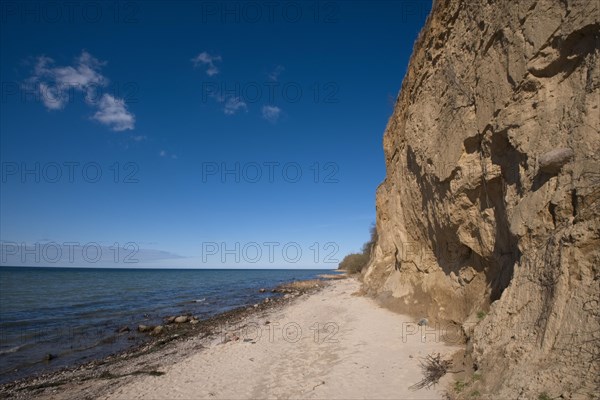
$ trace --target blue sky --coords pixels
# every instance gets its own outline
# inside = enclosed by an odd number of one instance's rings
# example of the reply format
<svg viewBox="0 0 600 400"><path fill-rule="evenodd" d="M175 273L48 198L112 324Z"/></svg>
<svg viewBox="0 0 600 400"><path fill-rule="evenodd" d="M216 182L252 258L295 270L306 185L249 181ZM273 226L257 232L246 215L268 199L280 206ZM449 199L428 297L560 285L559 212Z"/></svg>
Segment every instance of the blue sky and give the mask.
<svg viewBox="0 0 600 400"><path fill-rule="evenodd" d="M1 183L0 202L0 239L3 243L1 264L107 266L122 266L124 255L108 250L111 246L134 253L135 266L196 267L334 268L346 253L359 250L375 217L375 190L386 174L381 141L417 35L429 12L430 1L292 1L275 3L198 1L174 2L2 2L0 68L2 87L0 130ZM73 243L74 261L65 261L65 243ZM84 249L103 253L98 262L92 253L81 256ZM62 257L53 256L60 246Z"/></svg>

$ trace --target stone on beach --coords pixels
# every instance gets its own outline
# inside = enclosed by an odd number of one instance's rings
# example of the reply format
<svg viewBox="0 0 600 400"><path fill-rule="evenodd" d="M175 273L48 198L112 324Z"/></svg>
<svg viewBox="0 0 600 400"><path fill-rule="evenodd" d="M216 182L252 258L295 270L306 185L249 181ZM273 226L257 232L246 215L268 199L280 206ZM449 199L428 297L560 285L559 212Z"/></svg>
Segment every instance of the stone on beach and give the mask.
<svg viewBox="0 0 600 400"><path fill-rule="evenodd" d="M161 325L159 325L153 328L152 332L153 335L158 335L162 333L164 329L165 328Z"/></svg>
<svg viewBox="0 0 600 400"><path fill-rule="evenodd" d="M176 323L183 323L188 322L189 318L188 316L179 316L174 319L175 324Z"/></svg>
<svg viewBox="0 0 600 400"><path fill-rule="evenodd" d="M153 330L154 328L154 327L141 324L137 327L138 332L149 332Z"/></svg>
<svg viewBox="0 0 600 400"><path fill-rule="evenodd" d="M228 332L224 337L222 343L227 343L232 341L236 341L240 339L238 335L232 332Z"/></svg>

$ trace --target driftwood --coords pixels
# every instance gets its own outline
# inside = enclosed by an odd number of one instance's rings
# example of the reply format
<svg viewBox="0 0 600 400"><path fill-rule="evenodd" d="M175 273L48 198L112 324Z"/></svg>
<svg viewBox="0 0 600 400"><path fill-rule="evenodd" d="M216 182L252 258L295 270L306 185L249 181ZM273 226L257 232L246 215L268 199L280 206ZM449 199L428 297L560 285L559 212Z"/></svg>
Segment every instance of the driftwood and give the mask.
<svg viewBox="0 0 600 400"><path fill-rule="evenodd" d="M409 387L410 390L429 389L437 384L442 377L448 372L448 370L452 365L452 361L443 359L439 353L436 355L428 355L420 361L421 368L425 377L417 383Z"/></svg>

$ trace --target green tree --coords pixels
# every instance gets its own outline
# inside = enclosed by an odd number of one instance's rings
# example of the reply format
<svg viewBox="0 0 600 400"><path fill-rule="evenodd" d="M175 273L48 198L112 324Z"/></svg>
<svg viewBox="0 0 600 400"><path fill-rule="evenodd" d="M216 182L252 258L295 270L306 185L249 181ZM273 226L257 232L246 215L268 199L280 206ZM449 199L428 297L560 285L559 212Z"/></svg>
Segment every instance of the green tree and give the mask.
<svg viewBox="0 0 600 400"><path fill-rule="evenodd" d="M369 261L374 247L378 239L378 236L375 224L373 224L370 229L370 240L363 244L361 253L352 253L345 256L343 260L339 263L338 269L346 271L350 273L359 273L367 265Z"/></svg>
<svg viewBox="0 0 600 400"><path fill-rule="evenodd" d="M357 273L361 271L363 267L367 264L369 259L365 254L359 253L353 253L344 257L344 258L340 263L338 269L346 271L350 273Z"/></svg>

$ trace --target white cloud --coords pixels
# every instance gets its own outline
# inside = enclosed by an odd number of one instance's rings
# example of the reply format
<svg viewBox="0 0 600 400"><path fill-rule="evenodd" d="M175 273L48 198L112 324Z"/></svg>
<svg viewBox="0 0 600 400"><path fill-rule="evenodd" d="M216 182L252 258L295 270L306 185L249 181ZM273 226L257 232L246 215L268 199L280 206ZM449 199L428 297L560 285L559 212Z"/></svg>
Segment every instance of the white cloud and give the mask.
<svg viewBox="0 0 600 400"><path fill-rule="evenodd" d="M53 110L58 110L63 109L67 101L67 97L65 93L57 88L52 86L48 86L46 83L40 82L38 88L41 98L44 104L48 109Z"/></svg>
<svg viewBox="0 0 600 400"><path fill-rule="evenodd" d="M215 99L215 101L223 105L223 112L227 115L233 115L242 110L248 111L247 103L241 98L232 94L223 95L217 92L209 94L211 98Z"/></svg>
<svg viewBox="0 0 600 400"><path fill-rule="evenodd" d="M178 156L175 154L171 154L164 150L162 150L159 152L159 156L162 157L168 157L172 159L178 159Z"/></svg>
<svg viewBox="0 0 600 400"><path fill-rule="evenodd" d="M128 111L123 99L116 98L108 94L104 94L97 105L99 109L92 118L107 126L114 131L121 131L134 129L135 121L134 115Z"/></svg>
<svg viewBox="0 0 600 400"><path fill-rule="evenodd" d="M57 82L57 83L86 89L95 85L100 86L104 86L108 83L108 79L103 76L100 72L101 67L107 64L105 62L101 62L83 50L77 61L76 67L71 66L54 68L50 70Z"/></svg>
<svg viewBox="0 0 600 400"><path fill-rule="evenodd" d="M229 97L225 100L224 109L224 113L227 115L232 115L243 109L243 110L247 111L247 105L241 98L237 97Z"/></svg>
<svg viewBox="0 0 600 400"><path fill-rule="evenodd" d="M195 67L203 66L205 65L208 67L206 71L207 75L211 76L215 75L219 73L219 69L216 67L215 62L222 60L221 56L213 56L206 52L202 52L192 59L191 60Z"/></svg>
<svg viewBox="0 0 600 400"><path fill-rule="evenodd" d="M81 54L77 59L74 66L69 66L57 67L53 66L54 60L45 56L38 57L33 76L29 79L29 83L33 83L38 89L44 104L48 109L55 110L64 108L68 99L70 89L86 93L86 102L92 103L96 89L107 85L109 80L100 73L100 69L107 63L98 60L84 50Z"/></svg>
<svg viewBox="0 0 600 400"><path fill-rule="evenodd" d="M270 81L277 81L280 75L285 69L283 66L279 65L277 65L274 70L267 75Z"/></svg>
<svg viewBox="0 0 600 400"><path fill-rule="evenodd" d="M275 106L272 106L266 105L262 107L262 117L266 120L274 124L275 123L277 122L280 116L282 111L279 107Z"/></svg>
<svg viewBox="0 0 600 400"><path fill-rule="evenodd" d="M223 105L223 112L227 115L234 115L242 110L247 112L248 108L247 104L241 97L230 94L222 94L218 91L209 93L209 96L215 99L219 103ZM214 63L222 61L221 56L208 54L210 53L205 51L191 59L195 68L207 66L206 74L209 76L213 76L219 73L219 69Z"/></svg>
<svg viewBox="0 0 600 400"><path fill-rule="evenodd" d="M133 140L137 142L140 142L148 138L144 135L136 135L138 136L133 136L132 139Z"/></svg>
<svg viewBox="0 0 600 400"><path fill-rule="evenodd" d="M75 60L74 65L62 66L55 66L54 59L44 56L38 57L31 77L27 80L27 84L38 92L45 107L50 110L62 110L70 100L72 92L81 92L85 94L85 100L87 104L99 110L91 118L100 122L116 132L134 128L135 118L133 114L127 110L124 100L105 93L100 95L98 89L107 86L109 81L100 71L106 62L100 61L84 50Z"/></svg>

